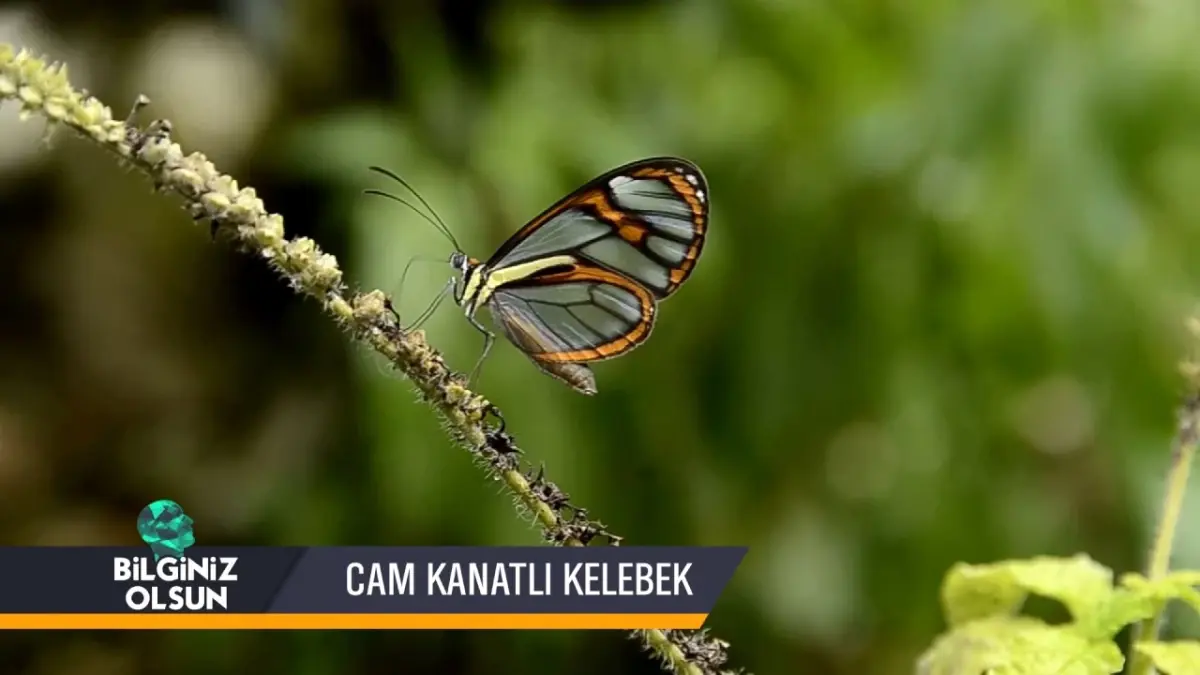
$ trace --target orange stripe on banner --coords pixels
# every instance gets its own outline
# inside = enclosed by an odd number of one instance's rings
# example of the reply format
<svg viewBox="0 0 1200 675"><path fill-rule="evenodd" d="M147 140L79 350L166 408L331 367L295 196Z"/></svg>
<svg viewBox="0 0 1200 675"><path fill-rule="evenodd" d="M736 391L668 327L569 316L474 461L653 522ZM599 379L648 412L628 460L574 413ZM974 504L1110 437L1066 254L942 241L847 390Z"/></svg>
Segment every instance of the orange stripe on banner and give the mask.
<svg viewBox="0 0 1200 675"><path fill-rule="evenodd" d="M564 629L699 629L707 618L707 614L219 614L122 613L118 614L0 614L0 630L112 629L117 630L287 630L471 629L522 629L541 630Z"/></svg>

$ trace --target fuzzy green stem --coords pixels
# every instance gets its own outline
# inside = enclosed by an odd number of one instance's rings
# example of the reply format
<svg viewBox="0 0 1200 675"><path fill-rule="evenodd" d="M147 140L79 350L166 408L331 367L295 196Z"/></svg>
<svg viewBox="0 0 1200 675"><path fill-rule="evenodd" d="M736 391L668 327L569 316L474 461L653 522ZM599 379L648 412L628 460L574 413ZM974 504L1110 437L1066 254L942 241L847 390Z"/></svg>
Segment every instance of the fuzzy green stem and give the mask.
<svg viewBox="0 0 1200 675"><path fill-rule="evenodd" d="M1160 518L1150 555L1147 572L1148 579L1156 581L1169 573L1172 549L1192 466L1197 450L1200 421L1200 397L1192 395L1185 403L1180 411L1178 428L1175 437ZM1141 640L1156 640L1161 629L1166 603L1162 604L1152 617L1135 626L1132 635L1131 644L1136 646ZM1150 675L1154 670L1152 661L1136 649L1131 649L1129 675Z"/></svg>
<svg viewBox="0 0 1200 675"><path fill-rule="evenodd" d="M115 119L110 108L92 96L71 87L65 65L50 64L25 51L0 42L0 99L18 102L22 119L36 114L55 126L67 127L118 156L121 162L149 176L158 190L180 196L193 219L213 222L214 232L224 234L241 249L263 260L296 291L318 302L339 326L380 353L417 387L425 401L445 422L450 438L470 452L489 475L500 479L518 504L518 513L534 518L547 544L579 546L598 540L615 546L621 540L570 500L569 496L524 459L512 436L499 425L488 424L487 419L498 411L482 396L468 388L465 378L447 368L442 355L425 341L422 332L404 330L390 309L391 301L382 291L352 292L345 283L337 260L308 238L286 238L282 216L268 212L253 188L239 186L235 179L221 172L201 153L186 154L170 136L171 123L158 119L142 130L133 124L134 115L150 101L140 95L128 120ZM705 631L635 631L631 634L677 675L723 675L728 644L708 635Z"/></svg>
<svg viewBox="0 0 1200 675"><path fill-rule="evenodd" d="M670 668L679 675L705 675L700 669L690 662L679 646L672 641L668 633L658 630L647 630L637 632L644 643L664 661L666 666Z"/></svg>

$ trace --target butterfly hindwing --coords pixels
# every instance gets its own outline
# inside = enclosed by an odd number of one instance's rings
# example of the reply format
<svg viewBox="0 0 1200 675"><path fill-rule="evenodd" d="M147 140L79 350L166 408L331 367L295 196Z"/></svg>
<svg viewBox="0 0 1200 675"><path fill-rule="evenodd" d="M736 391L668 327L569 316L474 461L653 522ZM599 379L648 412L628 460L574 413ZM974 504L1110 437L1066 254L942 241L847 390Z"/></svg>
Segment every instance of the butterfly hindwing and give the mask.
<svg viewBox="0 0 1200 675"><path fill-rule="evenodd" d="M655 320L656 304L650 292L620 275L598 267L576 264L498 288L487 305L493 318L510 340L538 363L583 363L608 359L629 351L648 338Z"/></svg>

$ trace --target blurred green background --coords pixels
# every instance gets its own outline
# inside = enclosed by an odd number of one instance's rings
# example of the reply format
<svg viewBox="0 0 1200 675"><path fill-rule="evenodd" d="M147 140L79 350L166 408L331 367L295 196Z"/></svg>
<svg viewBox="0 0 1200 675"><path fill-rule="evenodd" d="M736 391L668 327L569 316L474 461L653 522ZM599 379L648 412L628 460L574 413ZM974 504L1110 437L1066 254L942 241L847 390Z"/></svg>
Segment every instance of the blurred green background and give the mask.
<svg viewBox="0 0 1200 675"><path fill-rule="evenodd" d="M709 239L695 275L662 309L654 338L631 355L596 367L600 395L589 399L538 373L511 345L498 345L478 385L503 411L519 442L575 500L632 543L749 545L750 553L708 622L740 665L764 673L903 674L940 629L938 582L951 563L1086 551L1119 571L1140 568L1157 508L1186 345L1181 325L1200 286L1195 256L1200 203L1200 8L1186 0L1092 1L681 0L674 2L518 2L514 0L211 0L0 4L0 38L69 62L73 79L123 114L139 92L153 99L143 118L170 117L186 150L201 150L284 215L289 234L311 236L339 258L353 283L398 292L401 311L414 316L448 279L445 264L418 264L400 289L400 269L414 255L445 258L451 246L415 214L359 192L387 185L365 168L378 163L406 176L439 211L470 253L483 258L527 219L593 175L644 155L682 154L706 171L714 204ZM151 499L174 498L191 514L201 544L535 544L537 531L515 517L509 501L447 438L408 385L252 259L210 242L176 205L95 147L61 132L44 144L42 120L21 123L10 104L0 119L0 544L136 544L135 515ZM2 671L52 675L494 673L650 674L658 669L621 633L406 633L25 634L0 636ZM457 369L470 368L480 336L447 304L425 328ZM1200 565L1200 501L1185 511L1175 564ZM1196 635L1197 621L1180 613L1169 630Z"/></svg>

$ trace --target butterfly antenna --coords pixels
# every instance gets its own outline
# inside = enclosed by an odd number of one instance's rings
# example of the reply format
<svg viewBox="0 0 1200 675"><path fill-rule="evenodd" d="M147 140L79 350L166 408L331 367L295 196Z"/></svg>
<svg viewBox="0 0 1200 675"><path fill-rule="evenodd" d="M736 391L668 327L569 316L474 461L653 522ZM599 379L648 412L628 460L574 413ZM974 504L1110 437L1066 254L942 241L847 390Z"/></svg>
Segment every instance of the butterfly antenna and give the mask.
<svg viewBox="0 0 1200 675"><path fill-rule="evenodd" d="M408 190L425 208L437 222L435 225L448 239L458 252L462 250L449 228L429 203L406 181L398 175L391 171L378 166L372 166L368 168L395 181ZM396 200L406 204L415 209L412 205L397 197L391 196ZM374 194L386 194L375 191ZM426 221L430 220L426 215Z"/></svg>
<svg viewBox="0 0 1200 675"><path fill-rule="evenodd" d="M385 197L401 204L407 207L422 218L437 230L440 234L447 235L442 226L434 220L427 214L419 209L411 203L400 197L383 191L372 189L363 190L363 194Z"/></svg>

